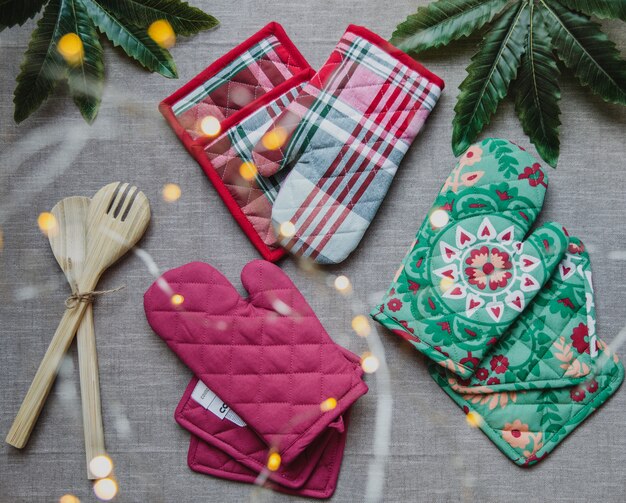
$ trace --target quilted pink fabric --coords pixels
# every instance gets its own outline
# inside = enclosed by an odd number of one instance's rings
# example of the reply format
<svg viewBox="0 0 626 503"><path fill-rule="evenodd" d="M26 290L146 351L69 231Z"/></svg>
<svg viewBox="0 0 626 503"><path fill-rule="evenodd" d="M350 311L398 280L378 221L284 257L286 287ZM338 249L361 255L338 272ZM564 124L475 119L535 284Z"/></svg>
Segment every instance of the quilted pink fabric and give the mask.
<svg viewBox="0 0 626 503"><path fill-rule="evenodd" d="M279 453L284 464L290 464L322 433L347 411L353 402L367 391L357 359L332 341L311 309L296 287L280 268L268 262L257 260L245 265L240 280L250 296L244 299L221 273L208 264L196 262L168 271L149 288L144 297L144 306L148 321L155 331L195 374L237 413L268 447ZM329 398L334 398L338 405L330 411L322 411L320 404Z"/></svg>
<svg viewBox="0 0 626 503"><path fill-rule="evenodd" d="M226 479L250 483L254 483L259 473L265 470L269 480L266 485L275 490L308 497L327 498L332 495L336 487L347 433L345 429L328 428L299 456L289 465L282 464L276 472L270 472L265 469L267 458L267 445L248 427L238 425L230 421L221 419L191 398L192 392L198 382L198 378L193 378L178 406L175 416L178 423L192 433L188 456L188 464L193 470ZM339 420L343 425L343 417Z"/></svg>

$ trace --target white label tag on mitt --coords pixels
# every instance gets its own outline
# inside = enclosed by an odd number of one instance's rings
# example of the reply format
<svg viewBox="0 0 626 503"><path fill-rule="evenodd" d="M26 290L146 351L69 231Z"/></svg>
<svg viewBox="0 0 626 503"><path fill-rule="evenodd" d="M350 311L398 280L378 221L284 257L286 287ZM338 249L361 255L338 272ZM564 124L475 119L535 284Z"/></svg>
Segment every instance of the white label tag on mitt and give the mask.
<svg viewBox="0 0 626 503"><path fill-rule="evenodd" d="M225 418L237 425L241 427L246 426L246 423L226 404L211 390L201 381L198 381L192 393L191 398L200 405L222 420Z"/></svg>

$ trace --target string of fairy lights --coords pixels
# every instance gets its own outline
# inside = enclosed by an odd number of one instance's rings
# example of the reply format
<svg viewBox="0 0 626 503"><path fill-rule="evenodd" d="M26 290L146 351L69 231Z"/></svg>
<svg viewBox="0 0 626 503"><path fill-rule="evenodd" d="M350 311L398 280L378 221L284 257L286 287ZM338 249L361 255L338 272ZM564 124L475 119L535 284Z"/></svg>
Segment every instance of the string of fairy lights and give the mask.
<svg viewBox="0 0 626 503"><path fill-rule="evenodd" d="M376 375L376 423L373 438L373 455L370 461L364 500L370 502L380 501L383 495L386 463L389 452L392 418L392 399L391 382L382 342L367 315L368 307L355 292L351 280L344 274L336 275L322 269L309 260L297 258L296 262L301 271L313 278L328 291L333 291L346 301L351 313L350 329L368 346L360 355L363 372ZM91 460L88 467L97 478L93 484L94 495L101 501L110 501L116 498L120 489L119 481L114 473L114 460L105 454ZM59 39L56 46L59 53L69 65L79 65L84 57L84 49L80 37L74 33L68 33ZM149 36L162 47L169 48L175 44L176 36L170 24L165 20L158 20L151 24L147 31ZM283 146L287 138L287 132L279 126L262 136L261 143L266 150L276 150ZM220 120L210 114L197 121L198 134L209 138L218 136L221 132ZM260 473L256 482L261 487L268 479L268 473L279 469L282 461L278 452L269 448L265 470ZM167 204L176 204L183 196L182 189L177 183L169 182L162 185L161 198ZM36 223L41 232L48 235L57 231L57 221L51 212L42 212L37 216ZM142 261L151 275L157 279L161 272L151 255L141 248L135 248L134 252ZM241 162L239 173L243 180L252 181L259 175L253 162ZM431 224L436 227L444 227L448 222L448 212L440 208L429 215ZM166 284L160 286L170 293L171 303L184 311L185 299ZM282 222L277 230L284 237L292 237L296 231L293 222ZM320 404L321 411L329 411L337 406L335 397L327 397ZM482 419L478 414L471 413L466 416L468 425L475 428L480 426ZM59 497L59 503L80 503L80 498L70 492ZM626 342L626 326L611 344L613 350ZM65 134L63 138L65 142L82 141L78 152L86 140L84 135ZM134 102L122 93L117 97L121 105L126 105L139 113ZM610 260L626 261L626 251L613 251L607 255ZM299 315L290 311L288 306L277 303L273 306L280 314L294 316ZM5 220L11 213L8 209L9 204L6 200L0 204L1 214ZM445 417L425 406L426 413L436 415L437 422L446 421ZM65 169L69 168L73 159L70 154L77 151L68 149ZM0 254L5 246L5 236L0 225ZM29 295L36 296L38 291L36 287L29 290ZM120 422L130 428L119 410ZM258 487L251 495L251 499L258 497ZM471 482L463 482L467 487L471 486ZM52 179L61 173L52 173ZM442 284L444 290L451 285ZM24 153L28 153L28 147L24 147ZM41 180L46 180L43 174Z"/></svg>

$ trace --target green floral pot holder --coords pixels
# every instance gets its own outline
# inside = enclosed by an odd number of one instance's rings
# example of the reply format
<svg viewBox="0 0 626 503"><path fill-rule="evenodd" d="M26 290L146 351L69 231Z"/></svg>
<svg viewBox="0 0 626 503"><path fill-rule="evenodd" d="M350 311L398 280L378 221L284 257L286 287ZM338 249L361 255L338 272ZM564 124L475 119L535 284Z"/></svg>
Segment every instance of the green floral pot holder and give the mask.
<svg viewBox="0 0 626 503"><path fill-rule="evenodd" d="M487 139L467 149L444 184L382 302L372 312L371 316L433 360L429 368L433 378L468 415L468 423L481 428L508 457L520 465L531 465L542 459L572 430L614 393L624 378L624 368L617 358L595 334L595 311L590 260L583 243L555 223L546 223L527 235L542 208L548 177L534 158L512 142L500 139Z"/></svg>

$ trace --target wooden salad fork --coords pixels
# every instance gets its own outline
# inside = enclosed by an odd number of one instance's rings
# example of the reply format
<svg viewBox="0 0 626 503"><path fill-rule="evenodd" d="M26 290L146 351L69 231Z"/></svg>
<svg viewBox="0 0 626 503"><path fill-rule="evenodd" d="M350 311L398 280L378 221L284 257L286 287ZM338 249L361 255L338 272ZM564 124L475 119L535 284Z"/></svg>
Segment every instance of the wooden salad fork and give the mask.
<svg viewBox="0 0 626 503"><path fill-rule="evenodd" d="M87 252L84 266L77 283L78 293L83 296L73 305L67 308L56 331L6 438L6 442L17 448L23 448L27 442L60 367L62 360L72 341L75 333L91 301L91 297L101 275L111 265L134 246L144 233L150 220L150 209L147 197L135 187L125 183L117 182L108 185L99 190L92 199L87 216Z"/></svg>
<svg viewBox="0 0 626 503"><path fill-rule="evenodd" d="M90 470L90 461L96 457L106 454L101 409L98 364L92 305L88 303L85 313L76 333L79 367L82 412L88 479L98 478ZM78 281L83 270L87 249L86 223L90 202L90 198L76 196L63 199L50 210L56 221L56 231L48 233L50 245L57 262L63 271L74 294L78 293Z"/></svg>

